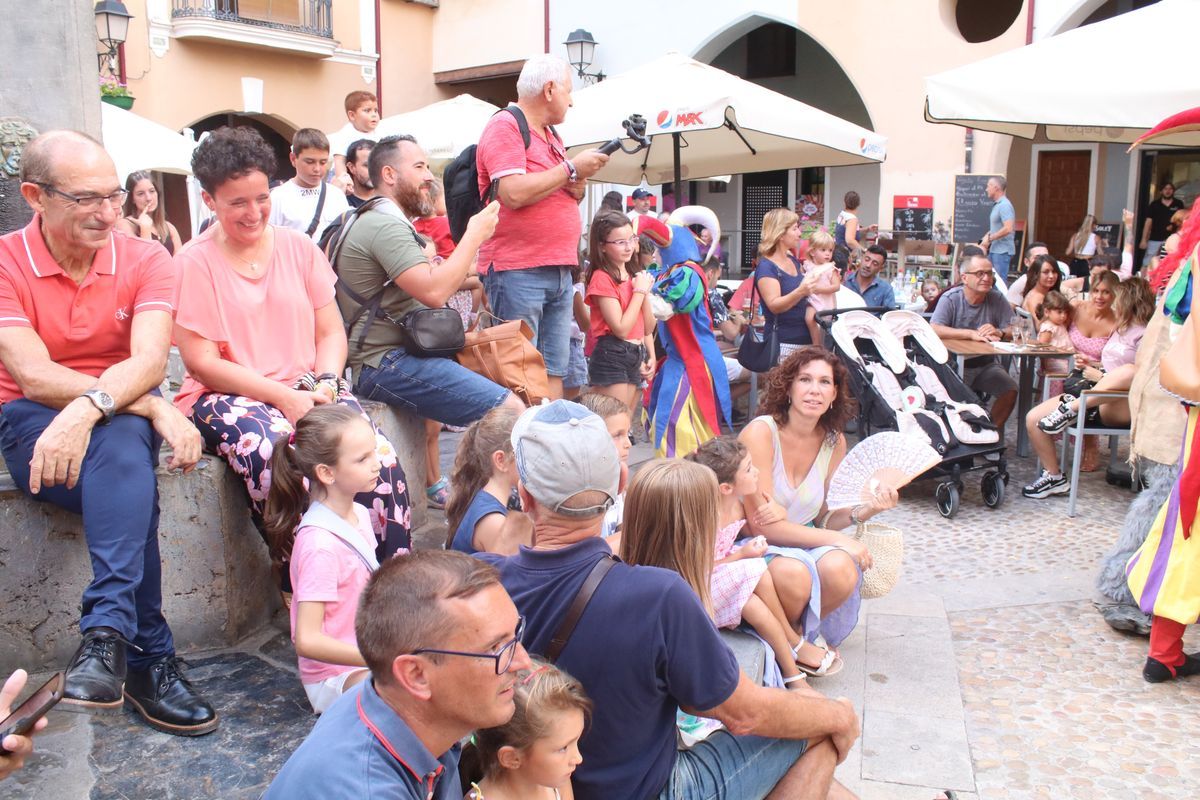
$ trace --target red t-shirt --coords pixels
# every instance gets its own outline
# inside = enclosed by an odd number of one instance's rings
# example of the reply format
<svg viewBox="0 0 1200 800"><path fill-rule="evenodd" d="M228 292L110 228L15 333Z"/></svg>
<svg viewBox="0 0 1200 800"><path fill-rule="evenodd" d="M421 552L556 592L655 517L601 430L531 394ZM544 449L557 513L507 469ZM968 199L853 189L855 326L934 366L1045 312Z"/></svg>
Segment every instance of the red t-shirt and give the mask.
<svg viewBox="0 0 1200 800"><path fill-rule="evenodd" d="M577 202L564 186L536 203L516 210L501 206L495 234L479 250L480 273L484 273L490 264L498 271L546 266L574 266L578 261L578 249L582 226ZM496 113L489 121L481 135L476 154L480 194L484 193L492 181L511 175L519 175L556 169L567 175L563 162L567 159L561 143L547 131L530 130L530 146L526 150L515 118L510 112Z"/></svg>
<svg viewBox="0 0 1200 800"><path fill-rule="evenodd" d="M623 313L628 306L634 294L632 280L628 278L620 283L615 282L610 275L602 270L598 269L593 273L588 285L585 300L591 308L589 329L585 346L585 354L590 356L600 336L615 335L604 319L597 298L602 297L612 297L618 300ZM639 314L626 340L641 340L645 335L644 315Z"/></svg>
<svg viewBox="0 0 1200 800"><path fill-rule="evenodd" d="M32 327L47 348L51 361L84 374L99 377L106 369L130 357L132 318L143 311L163 311L174 314L177 271L162 244L116 232L110 233L108 243L95 254L91 269L80 285L63 271L50 253L40 230L40 216L36 216L25 228L0 237L0 327ZM25 396L5 366L0 362L0 404Z"/></svg>
<svg viewBox="0 0 1200 800"><path fill-rule="evenodd" d="M412 220L413 227L426 238L432 240L435 246L437 255L444 259L449 257L455 249L455 245L451 237L448 216L425 217Z"/></svg>

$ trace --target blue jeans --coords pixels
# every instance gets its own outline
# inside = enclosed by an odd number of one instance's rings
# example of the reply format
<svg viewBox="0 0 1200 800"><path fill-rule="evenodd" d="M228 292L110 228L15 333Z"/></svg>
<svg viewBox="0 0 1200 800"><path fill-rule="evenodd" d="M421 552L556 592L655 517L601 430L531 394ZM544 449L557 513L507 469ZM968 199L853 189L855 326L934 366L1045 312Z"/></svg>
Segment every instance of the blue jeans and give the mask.
<svg viewBox="0 0 1200 800"><path fill-rule="evenodd" d="M658 796L659 800L762 800L807 750L807 740L789 740L752 736L735 736L721 729L689 749L679 751L671 776Z"/></svg>
<svg viewBox="0 0 1200 800"><path fill-rule="evenodd" d="M482 279L489 303L494 313L503 320L522 319L528 323L533 333L536 346L543 356L548 374L560 378L568 374L570 338L574 293L569 266L549 266L498 271L489 266Z"/></svg>
<svg viewBox="0 0 1200 800"><path fill-rule="evenodd" d="M989 252L988 257L992 264L993 268L1001 280L1007 285L1008 281L1009 268L1014 255L1013 253L1005 253Z"/></svg>
<svg viewBox="0 0 1200 800"><path fill-rule="evenodd" d="M386 403L434 421L457 426L467 426L505 401L510 391L466 368L449 358L420 358L410 355L402 347L386 352L377 368L363 364L355 388L355 394L359 397Z"/></svg>
<svg viewBox="0 0 1200 800"><path fill-rule="evenodd" d="M128 665L139 670L155 659L174 653L173 638L161 610L161 566L158 541L159 504L155 470L160 440L147 419L129 414L116 414L110 424L94 427L76 486L68 491L63 484L43 488L33 499L50 503L83 516L84 531L93 571L93 580L82 593L81 632L104 626L115 629L143 651L129 650ZM16 485L28 494L32 451L38 438L59 412L24 398L6 402L0 410L0 448Z"/></svg>

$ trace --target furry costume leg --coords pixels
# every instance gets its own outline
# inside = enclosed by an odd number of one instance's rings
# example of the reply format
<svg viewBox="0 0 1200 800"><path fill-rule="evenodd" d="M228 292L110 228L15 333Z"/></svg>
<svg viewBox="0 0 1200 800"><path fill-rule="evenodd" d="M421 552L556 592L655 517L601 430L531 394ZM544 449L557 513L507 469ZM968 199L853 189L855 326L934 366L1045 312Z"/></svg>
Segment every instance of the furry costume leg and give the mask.
<svg viewBox="0 0 1200 800"><path fill-rule="evenodd" d="M1110 626L1117 630L1146 635L1150 633L1150 616L1141 611L1128 588L1125 568L1129 559L1143 544L1152 526L1158 510L1168 499L1179 472L1179 465L1168 465L1142 460L1139 465L1149 484L1133 501L1123 523L1119 537L1112 550L1106 555L1096 582L1096 588L1108 602L1095 603L1101 615Z"/></svg>

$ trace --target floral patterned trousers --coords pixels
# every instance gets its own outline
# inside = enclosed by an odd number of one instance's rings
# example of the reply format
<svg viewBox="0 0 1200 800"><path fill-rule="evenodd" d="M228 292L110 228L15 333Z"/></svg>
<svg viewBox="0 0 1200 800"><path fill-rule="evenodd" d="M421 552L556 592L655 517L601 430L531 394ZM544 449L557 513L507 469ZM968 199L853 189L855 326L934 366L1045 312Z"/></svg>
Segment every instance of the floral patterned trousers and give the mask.
<svg viewBox="0 0 1200 800"><path fill-rule="evenodd" d="M265 539L263 516L271 479L269 465L275 441L281 436L293 432L293 427L279 410L268 404L245 397L209 392L199 398L193 408L190 417L201 433L206 451L221 456L244 482L249 496L252 520ZM368 509L378 541L376 552L380 562L398 553L407 553L410 547L411 508L404 473L391 444L376 426L376 447L381 466L379 483L373 491L361 493L354 499ZM346 391L338 395L337 403L351 407L370 420L355 397Z"/></svg>

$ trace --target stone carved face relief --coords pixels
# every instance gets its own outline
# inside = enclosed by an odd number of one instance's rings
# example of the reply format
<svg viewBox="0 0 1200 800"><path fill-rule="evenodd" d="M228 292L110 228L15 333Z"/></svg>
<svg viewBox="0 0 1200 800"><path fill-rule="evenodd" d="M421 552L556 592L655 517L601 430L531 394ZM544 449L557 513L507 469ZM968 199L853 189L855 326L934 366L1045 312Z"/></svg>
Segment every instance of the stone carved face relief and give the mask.
<svg viewBox="0 0 1200 800"><path fill-rule="evenodd" d="M37 135L37 131L21 118L15 117L0 118L0 173L8 177L14 178L19 175L21 154L24 147Z"/></svg>

